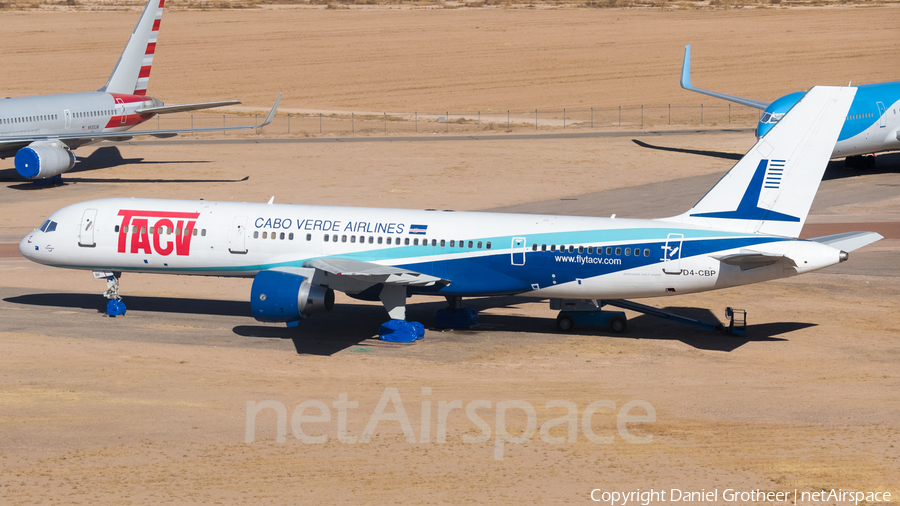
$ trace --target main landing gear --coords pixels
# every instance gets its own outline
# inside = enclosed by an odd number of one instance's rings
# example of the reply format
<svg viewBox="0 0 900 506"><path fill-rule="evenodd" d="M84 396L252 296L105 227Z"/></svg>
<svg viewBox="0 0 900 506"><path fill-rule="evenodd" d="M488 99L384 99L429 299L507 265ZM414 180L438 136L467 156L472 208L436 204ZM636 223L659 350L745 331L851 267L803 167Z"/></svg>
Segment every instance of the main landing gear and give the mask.
<svg viewBox="0 0 900 506"><path fill-rule="evenodd" d="M435 315L434 320L435 327L447 329L453 329L460 330L470 328L478 323L478 312L470 307L462 307L462 298L457 296L447 296L448 307L438 310Z"/></svg>
<svg viewBox="0 0 900 506"><path fill-rule="evenodd" d="M103 294L105 298L109 299L106 310L106 314L111 317L120 316L126 314L126 306L121 300L118 289L119 287L119 279L121 276L121 272L99 271L94 271L93 276L97 279L106 279L107 283L107 289Z"/></svg>
<svg viewBox="0 0 900 506"><path fill-rule="evenodd" d="M845 168L852 170L869 170L875 167L876 157L873 155L857 155L855 156L850 156L845 158L844 163Z"/></svg>

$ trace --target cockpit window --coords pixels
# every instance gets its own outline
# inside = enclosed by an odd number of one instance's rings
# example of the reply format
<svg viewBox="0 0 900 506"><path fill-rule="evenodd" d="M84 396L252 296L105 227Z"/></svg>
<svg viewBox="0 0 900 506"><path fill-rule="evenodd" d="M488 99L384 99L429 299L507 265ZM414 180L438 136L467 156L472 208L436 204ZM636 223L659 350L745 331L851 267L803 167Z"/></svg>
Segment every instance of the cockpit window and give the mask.
<svg viewBox="0 0 900 506"><path fill-rule="evenodd" d="M778 122L778 121L782 119L785 113L764 113L760 120L760 123L767 124L774 124Z"/></svg>
<svg viewBox="0 0 900 506"><path fill-rule="evenodd" d="M52 232L56 230L57 224L57 223L48 219L38 228L42 232Z"/></svg>
<svg viewBox="0 0 900 506"><path fill-rule="evenodd" d="M760 120L760 123L768 123L771 116L771 114L769 113L764 113Z"/></svg>

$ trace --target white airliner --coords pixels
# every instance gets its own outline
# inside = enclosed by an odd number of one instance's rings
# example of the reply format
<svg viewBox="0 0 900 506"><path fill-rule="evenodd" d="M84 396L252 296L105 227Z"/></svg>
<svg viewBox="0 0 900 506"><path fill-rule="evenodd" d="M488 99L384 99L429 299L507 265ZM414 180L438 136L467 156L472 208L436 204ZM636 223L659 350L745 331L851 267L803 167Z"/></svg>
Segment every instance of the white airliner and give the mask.
<svg viewBox="0 0 900 506"><path fill-rule="evenodd" d="M846 157L845 164L852 168L866 168L874 165L875 159L871 154L882 152L900 150L900 81L858 85L855 98L843 122L842 128L831 154L832 158ZM772 102L761 101L693 87L691 80L691 48L688 44L685 48L681 79L681 86L685 89L758 109L764 111L760 118L757 129L757 136L762 137L795 105L805 92L801 91L790 93Z"/></svg>
<svg viewBox="0 0 900 506"><path fill-rule="evenodd" d="M146 94L164 4L164 0L149 0L106 85L97 91L90 92L0 99L0 158L15 156L15 165L19 174L26 178L38 180L56 177L74 167L76 160L73 150L80 146L103 140L127 140L136 135L152 135L158 137L170 137L180 133L260 128L271 122L278 105L278 100L262 124L247 126L159 130L122 133L158 114L181 112L239 104L238 100L175 105L168 106Z"/></svg>
<svg viewBox="0 0 900 506"><path fill-rule="evenodd" d="M381 300L394 323L404 324L406 299L413 293L447 297L453 308L462 296L513 295L552 299L593 300L597 309L604 299L654 297L692 293L782 278L816 270L847 260L849 252L882 238L875 232L854 232L808 240L798 239L845 115L853 99L856 88L815 87L690 210L678 216L656 220L295 205L118 198L88 201L61 208L19 243L21 254L36 262L57 267L91 270L109 283L108 297L118 298L118 277L124 272L253 277L250 308L257 320L296 323L306 316L332 308L335 289L364 300Z"/></svg>

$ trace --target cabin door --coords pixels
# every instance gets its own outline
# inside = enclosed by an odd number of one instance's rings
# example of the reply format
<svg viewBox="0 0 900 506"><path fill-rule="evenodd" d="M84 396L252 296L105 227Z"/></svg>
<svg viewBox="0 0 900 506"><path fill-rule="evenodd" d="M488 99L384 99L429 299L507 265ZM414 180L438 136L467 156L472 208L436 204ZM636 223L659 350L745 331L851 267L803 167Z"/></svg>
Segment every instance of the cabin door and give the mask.
<svg viewBox="0 0 900 506"><path fill-rule="evenodd" d="M94 247L96 246L94 238L95 222L97 213L97 209L88 209L84 211L79 230L78 239L78 245L82 247Z"/></svg>
<svg viewBox="0 0 900 506"><path fill-rule="evenodd" d="M512 240L511 264L514 265L520 266L525 264L526 244L526 239L522 237L514 237Z"/></svg>
<svg viewBox="0 0 900 506"><path fill-rule="evenodd" d="M882 128L886 127L886 117L885 112L886 110L884 105L881 101L876 103L878 109L879 117L879 126Z"/></svg>
<svg viewBox="0 0 900 506"><path fill-rule="evenodd" d="M229 252L235 254L247 254L246 241L246 226L247 216L238 216L234 218L233 223L228 235Z"/></svg>
<svg viewBox="0 0 900 506"><path fill-rule="evenodd" d="M666 274L681 274L680 262L682 252L683 234L671 233L667 235L667 240L663 248L663 258L661 259L663 263L663 269Z"/></svg>

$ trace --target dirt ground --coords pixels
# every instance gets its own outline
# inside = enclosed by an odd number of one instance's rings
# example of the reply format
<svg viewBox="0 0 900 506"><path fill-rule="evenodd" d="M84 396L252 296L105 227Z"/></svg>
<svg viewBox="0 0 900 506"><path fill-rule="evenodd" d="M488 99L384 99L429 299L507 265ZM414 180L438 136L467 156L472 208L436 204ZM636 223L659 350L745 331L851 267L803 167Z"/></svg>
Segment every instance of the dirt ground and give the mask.
<svg viewBox="0 0 900 506"><path fill-rule="evenodd" d="M620 137L409 142L259 143L243 138L220 144L174 141L107 144L78 150L82 163L62 187L36 189L16 179L11 159L0 164L0 496L6 504L328 504L591 503L591 491L719 491L715 504L783 504L793 501L724 500L723 491L891 491L893 504L900 495L900 414L898 359L900 156L886 155L866 174L830 169L809 221L817 234L845 225L877 225L888 238L852 254L850 262L797 278L697 295L643 301L700 318L722 320L725 305L747 309L751 326L745 338L726 337L629 312L629 331L619 336L594 328L559 335L546 302L502 298L469 300L482 316L478 328L463 332L428 331L415 345L390 345L371 339L384 315L381 306L339 296L334 312L309 319L297 330L259 323L249 316L249 280L133 275L122 277L128 316L112 319L101 315L103 285L86 272L57 270L28 262L9 247L58 207L88 199L121 196L280 202L469 210L554 206L595 214L646 217L647 208L686 209L755 141L751 133L684 130L661 136L638 130ZM677 88L683 45L693 43L695 85L766 100L816 84L891 80L898 61L892 46L900 9L862 8L694 12L478 9L166 11L150 92L170 103L235 97L261 110L283 89L285 110L520 109L704 101ZM134 12L0 13L1 65L0 86L8 96L95 89L105 80L136 17ZM411 442L398 421L381 421L369 442L340 442L338 399L347 394L346 436L361 438L376 407L394 391L410 422ZM530 434L522 444L497 442L498 403L533 406L537 420L531 434L523 408L508 408L504 422L512 438ZM285 439L279 440L276 409L261 410L248 443L248 402L284 406ZM409 304L410 317L428 324L444 302L417 296ZM541 434L541 426L567 413L548 401L573 403L577 430L570 442L566 423ZM656 420L618 424L618 416L647 414L644 407L621 411L632 400L650 404ZM304 401L322 401L330 410L330 421L302 421L319 410L294 411ZM439 442L441 407L459 403L446 417L446 442ZM472 443L484 430L465 413L470 406L493 437ZM328 439L320 444L302 442L297 430ZM581 419L595 401L604 401L586 424ZM840 500L796 501L800 504L851 504Z"/></svg>

